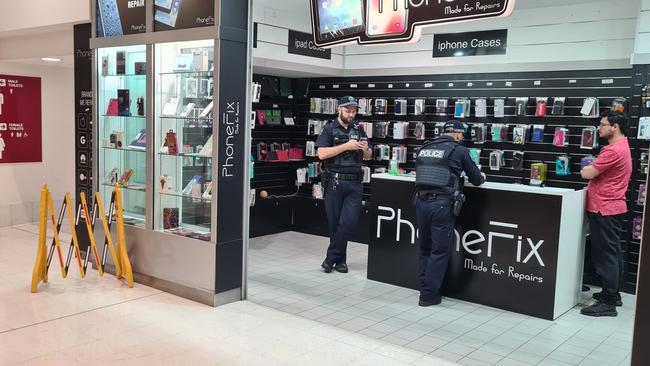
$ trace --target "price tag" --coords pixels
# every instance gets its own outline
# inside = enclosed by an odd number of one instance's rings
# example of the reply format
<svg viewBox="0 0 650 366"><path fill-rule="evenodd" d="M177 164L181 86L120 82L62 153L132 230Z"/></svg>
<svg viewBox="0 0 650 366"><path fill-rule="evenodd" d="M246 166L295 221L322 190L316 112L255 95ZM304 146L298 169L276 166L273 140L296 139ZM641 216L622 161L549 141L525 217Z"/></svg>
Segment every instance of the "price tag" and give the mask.
<svg viewBox="0 0 650 366"><path fill-rule="evenodd" d="M319 89L324 89L327 87L324 85L319 85Z"/></svg>
<svg viewBox="0 0 650 366"><path fill-rule="evenodd" d="M534 85L536 86L540 86L541 85L541 81L534 81Z"/></svg>
<svg viewBox="0 0 650 366"><path fill-rule="evenodd" d="M493 82L488 82L487 81L486 86L493 86Z"/></svg>
<svg viewBox="0 0 650 366"><path fill-rule="evenodd" d="M509 81L505 83L506 88L507 87L511 87L512 86L512 82Z"/></svg>
<svg viewBox="0 0 650 366"><path fill-rule="evenodd" d="M453 87L454 85L454 83L449 83L448 85L449 87Z"/></svg>
<svg viewBox="0 0 650 366"><path fill-rule="evenodd" d="M356 84L350 84L350 88L356 88L359 86Z"/></svg>
<svg viewBox="0 0 650 366"><path fill-rule="evenodd" d="M339 87L339 85L338 84L334 84L333 87L333 89L338 89Z"/></svg>
<svg viewBox="0 0 650 366"><path fill-rule="evenodd" d="M472 87L473 85L473 83L472 82L468 82L467 85L467 87Z"/></svg>
<svg viewBox="0 0 650 366"><path fill-rule="evenodd" d="M613 84L614 82L614 80L612 79L602 79L601 82L604 85L609 84Z"/></svg>
<svg viewBox="0 0 650 366"><path fill-rule="evenodd" d="M368 84L368 88L375 88L375 84Z"/></svg>
<svg viewBox="0 0 650 366"><path fill-rule="evenodd" d="M569 83L572 84L576 84L577 82L577 80L573 79L569 80Z"/></svg>
<svg viewBox="0 0 650 366"><path fill-rule="evenodd" d="M433 87L433 83L425 83L424 86L425 88L429 88Z"/></svg>
<svg viewBox="0 0 650 366"><path fill-rule="evenodd" d="M279 105L277 104L273 104L273 107L271 108L279 108Z"/></svg>
<svg viewBox="0 0 650 366"><path fill-rule="evenodd" d="M393 84L388 84L388 88L393 88Z"/></svg>
<svg viewBox="0 0 650 366"><path fill-rule="evenodd" d="M405 86L407 88L411 87L410 86L410 83L406 83Z"/></svg>

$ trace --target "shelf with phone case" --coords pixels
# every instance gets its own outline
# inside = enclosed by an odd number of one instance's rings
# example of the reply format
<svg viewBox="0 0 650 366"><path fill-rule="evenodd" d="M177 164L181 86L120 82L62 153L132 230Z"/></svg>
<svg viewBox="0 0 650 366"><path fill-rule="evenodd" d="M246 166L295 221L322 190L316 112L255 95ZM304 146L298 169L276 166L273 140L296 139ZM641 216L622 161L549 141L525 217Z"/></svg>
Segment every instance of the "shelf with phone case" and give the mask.
<svg viewBox="0 0 650 366"><path fill-rule="evenodd" d="M148 134L146 128L146 122L147 68L146 45L105 48L97 49L97 109L99 116L97 127L98 154L97 168L100 179L99 190L107 207L115 183L119 183L123 188L124 210L125 215L131 218L130 222L144 223L146 207L149 203L146 193L147 165L146 143Z"/></svg>
<svg viewBox="0 0 650 366"><path fill-rule="evenodd" d="M212 68L214 59L213 40L165 43L155 45L155 124L154 150L155 154L154 175L157 182L154 188L154 229L196 239L209 240L211 231L213 160L213 93L214 85Z"/></svg>

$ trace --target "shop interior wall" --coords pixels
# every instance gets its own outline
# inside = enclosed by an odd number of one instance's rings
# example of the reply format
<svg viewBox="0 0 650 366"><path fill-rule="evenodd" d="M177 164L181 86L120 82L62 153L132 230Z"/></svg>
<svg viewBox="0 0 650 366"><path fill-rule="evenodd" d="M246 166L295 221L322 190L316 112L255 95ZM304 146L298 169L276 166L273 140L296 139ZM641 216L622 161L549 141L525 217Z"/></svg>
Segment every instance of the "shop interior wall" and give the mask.
<svg viewBox="0 0 650 366"><path fill-rule="evenodd" d="M640 7L640 11L637 20L637 24L635 46L635 52L632 58L632 62L636 64L650 64L650 0L642 0Z"/></svg>
<svg viewBox="0 0 650 366"><path fill-rule="evenodd" d="M0 2L0 33L7 32L19 32L23 34L26 32L38 32L39 28L50 27L56 25L77 23L90 21L90 0L84 0L4 0Z"/></svg>
<svg viewBox="0 0 650 366"><path fill-rule="evenodd" d="M0 164L0 223L0 227L32 222L38 218L38 213L41 183L47 182L54 199L56 208L60 205L64 192L74 192L74 143L74 100L73 69L68 67L47 66L4 62L0 62L0 73L41 78L42 118L42 135L43 161L39 163Z"/></svg>

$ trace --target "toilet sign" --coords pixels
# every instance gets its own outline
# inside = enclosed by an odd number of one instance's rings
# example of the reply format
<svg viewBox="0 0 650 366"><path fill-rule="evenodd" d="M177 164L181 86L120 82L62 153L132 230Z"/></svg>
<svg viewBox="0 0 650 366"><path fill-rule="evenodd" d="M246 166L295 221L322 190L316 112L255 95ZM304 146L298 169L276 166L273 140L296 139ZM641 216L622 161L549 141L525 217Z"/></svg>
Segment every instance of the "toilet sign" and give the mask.
<svg viewBox="0 0 650 366"><path fill-rule="evenodd" d="M7 163L42 162L42 146L41 131L42 127L41 114L41 79L36 77L29 77L0 74L0 164Z"/></svg>

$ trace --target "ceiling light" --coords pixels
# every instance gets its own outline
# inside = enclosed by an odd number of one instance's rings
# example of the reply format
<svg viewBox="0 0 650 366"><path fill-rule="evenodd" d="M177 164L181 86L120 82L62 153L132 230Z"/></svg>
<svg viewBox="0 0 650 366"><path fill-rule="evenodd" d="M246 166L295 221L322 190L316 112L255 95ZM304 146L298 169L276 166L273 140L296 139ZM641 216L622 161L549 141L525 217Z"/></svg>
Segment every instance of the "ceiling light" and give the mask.
<svg viewBox="0 0 650 366"><path fill-rule="evenodd" d="M44 57L42 58L41 59L41 60L49 62L59 62L62 60L59 58Z"/></svg>

